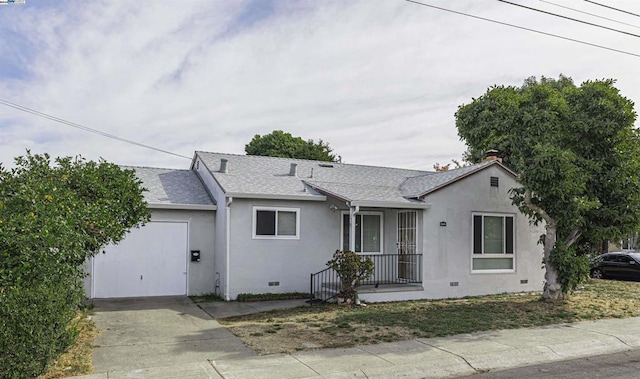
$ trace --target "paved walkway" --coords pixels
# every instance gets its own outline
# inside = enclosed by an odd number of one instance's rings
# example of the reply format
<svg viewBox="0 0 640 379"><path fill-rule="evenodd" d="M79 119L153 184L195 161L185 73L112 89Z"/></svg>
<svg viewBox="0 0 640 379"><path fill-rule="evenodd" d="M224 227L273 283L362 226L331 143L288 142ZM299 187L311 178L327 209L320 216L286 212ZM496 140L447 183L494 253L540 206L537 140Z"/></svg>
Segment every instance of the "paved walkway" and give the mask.
<svg viewBox="0 0 640 379"><path fill-rule="evenodd" d="M186 298L171 298L159 303L157 299L140 299L137 308L135 301L120 303L113 301L96 304L96 321L99 327L106 329L96 342L99 346L94 353L95 374L81 377L85 379L143 378L435 378L467 376L471 374L616 352L640 348L640 318L617 319L556 325L544 327L484 332L440 338L420 339L343 349L327 349L289 354L258 356L217 323L207 312L216 315L246 314L252 306L262 310L296 306L302 303L297 301L260 303L208 303L199 308Z"/></svg>

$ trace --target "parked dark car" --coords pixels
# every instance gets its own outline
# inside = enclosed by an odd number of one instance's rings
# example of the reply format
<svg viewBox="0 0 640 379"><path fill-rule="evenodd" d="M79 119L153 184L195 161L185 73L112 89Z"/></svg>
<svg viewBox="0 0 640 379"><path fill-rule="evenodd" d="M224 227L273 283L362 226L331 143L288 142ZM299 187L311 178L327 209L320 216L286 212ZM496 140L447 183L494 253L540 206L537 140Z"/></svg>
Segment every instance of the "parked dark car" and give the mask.
<svg viewBox="0 0 640 379"><path fill-rule="evenodd" d="M590 274L592 278L605 278L627 280L633 280L640 281L640 253L630 252L611 252L600 255L593 259Z"/></svg>

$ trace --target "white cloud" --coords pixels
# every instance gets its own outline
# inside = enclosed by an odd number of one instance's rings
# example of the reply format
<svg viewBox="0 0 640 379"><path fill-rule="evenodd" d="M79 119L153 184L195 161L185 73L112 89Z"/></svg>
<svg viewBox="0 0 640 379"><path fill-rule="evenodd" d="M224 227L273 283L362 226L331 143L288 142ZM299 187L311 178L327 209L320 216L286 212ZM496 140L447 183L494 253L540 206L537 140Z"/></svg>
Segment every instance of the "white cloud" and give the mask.
<svg viewBox="0 0 640 379"><path fill-rule="evenodd" d="M21 61L24 73L0 70L0 97L86 126L188 156L195 150L241 153L253 135L281 129L304 138L324 139L346 162L428 169L436 162L445 163L460 157L465 148L456 133L454 114L459 105L483 94L493 84L519 85L529 76L568 74L578 81L613 76L624 95L639 102L640 84L636 69L639 59L403 2L284 1L214 2L209 1L99 2L61 2L54 7L32 0L26 6L0 9L0 32L7 29L20 36L0 44L0 62L11 68ZM0 160L6 164L27 148L56 155L83 155L92 159L103 157L116 163L155 166L188 167L189 161L97 136L3 107L0 117ZM437 5L634 52L637 39L557 19L492 1L465 2L429 1ZM620 7L639 12L638 5L632 2L614 2ZM635 23L621 14L596 10L601 14ZM527 5L562 11L540 2L529 1ZM562 3L586 10L583 1ZM601 19L589 18L593 22L606 23Z"/></svg>

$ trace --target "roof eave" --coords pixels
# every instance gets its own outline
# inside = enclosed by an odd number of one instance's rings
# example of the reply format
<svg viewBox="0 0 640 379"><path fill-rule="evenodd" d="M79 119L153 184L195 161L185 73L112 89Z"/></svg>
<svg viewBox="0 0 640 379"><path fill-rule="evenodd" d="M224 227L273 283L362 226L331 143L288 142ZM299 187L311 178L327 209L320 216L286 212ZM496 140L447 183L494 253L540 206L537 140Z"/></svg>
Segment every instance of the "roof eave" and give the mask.
<svg viewBox="0 0 640 379"><path fill-rule="evenodd" d="M321 187L319 187L315 185L311 182L304 180L303 179L303 183L309 186L315 190L323 194L344 202L347 202L352 201L348 198L333 192L327 190Z"/></svg>
<svg viewBox="0 0 640 379"><path fill-rule="evenodd" d="M384 208L407 209L428 209L432 206L430 203L418 202L400 202L371 201L363 200L359 201L355 200L348 203L352 206L357 206L375 208Z"/></svg>
<svg viewBox="0 0 640 379"><path fill-rule="evenodd" d="M237 193L229 192L224 194L227 197L239 198L260 199L287 200L314 201L326 201L326 196L322 195L309 195L275 194L246 193Z"/></svg>
<svg viewBox="0 0 640 379"><path fill-rule="evenodd" d="M148 203L147 207L150 209L155 209L192 210L213 211L217 210L217 206L212 204L177 204L173 203L169 204L165 203Z"/></svg>

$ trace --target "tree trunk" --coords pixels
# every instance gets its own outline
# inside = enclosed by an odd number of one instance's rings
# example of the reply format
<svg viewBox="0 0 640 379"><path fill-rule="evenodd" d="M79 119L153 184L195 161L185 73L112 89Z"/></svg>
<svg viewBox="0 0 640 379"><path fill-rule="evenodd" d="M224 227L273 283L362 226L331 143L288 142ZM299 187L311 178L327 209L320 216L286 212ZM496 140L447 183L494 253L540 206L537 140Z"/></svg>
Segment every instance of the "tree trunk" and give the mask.
<svg viewBox="0 0 640 379"><path fill-rule="evenodd" d="M557 223L546 211L536 204L532 203L532 197L531 193L528 189L525 193L524 200L525 205L544 219L546 223L546 232L544 240L544 250L543 261L545 268L545 282L543 290L543 300L553 302L563 298L562 286L558 283L558 271L552 263L550 258L557 241Z"/></svg>
<svg viewBox="0 0 640 379"><path fill-rule="evenodd" d="M601 246L600 253L603 254L608 252L609 248L609 241L607 240L603 241L602 240Z"/></svg>
<svg viewBox="0 0 640 379"><path fill-rule="evenodd" d="M546 272L545 273L545 282L543 292L543 297L545 301L556 301L562 299L562 288L558 281L558 273L550 258L552 252L556 244L557 238L557 229L555 220L549 218L551 222L548 221L546 228L546 233L544 241L544 253L543 260Z"/></svg>

